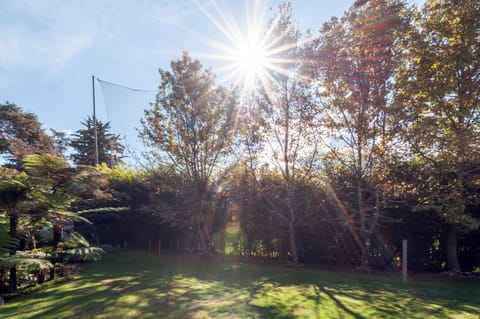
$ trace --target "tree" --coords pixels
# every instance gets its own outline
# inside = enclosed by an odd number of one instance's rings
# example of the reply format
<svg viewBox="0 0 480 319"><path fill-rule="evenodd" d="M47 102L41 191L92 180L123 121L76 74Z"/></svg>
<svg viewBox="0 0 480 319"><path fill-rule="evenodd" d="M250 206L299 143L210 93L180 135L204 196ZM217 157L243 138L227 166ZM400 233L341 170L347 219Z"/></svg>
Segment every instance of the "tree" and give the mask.
<svg viewBox="0 0 480 319"><path fill-rule="evenodd" d="M460 271L461 267L457 255L457 241L458 231L468 232L478 228L480 224L479 220L474 218L469 208L478 204L478 185L480 178L478 163L480 156L480 118L479 114L480 96L480 2L472 0L460 1L449 0L445 1L427 1L416 17L414 27L404 40L404 62L397 78L396 102L405 109L404 130L404 141L410 146L408 155L414 162L421 162L422 173L423 177L418 186L419 208L434 210L449 226L446 245L447 251L447 267L454 271Z"/></svg>
<svg viewBox="0 0 480 319"><path fill-rule="evenodd" d="M15 241L17 238L17 229L19 217L19 213L17 207L22 200L26 197L28 190L28 185L26 179L26 175L23 173L19 173L15 170L6 169L1 167L0 168L2 174L0 177L0 208L5 209L9 222L9 237ZM17 272L16 267L14 264L10 269L10 279L9 284L10 290L15 291L17 282ZM10 245L10 251L9 249L10 256L16 255L17 245Z"/></svg>
<svg viewBox="0 0 480 319"><path fill-rule="evenodd" d="M53 142L49 136L44 132L36 115L32 113L25 112L19 107L14 104L8 102L5 104L0 104L0 155L3 155L10 164L12 166L19 168L23 158L28 155L32 154L47 153L55 153L53 146Z"/></svg>
<svg viewBox="0 0 480 319"><path fill-rule="evenodd" d="M0 294L6 292L4 270L5 268L10 270L9 286L11 291L15 291L16 289L17 268L24 269L29 269L39 271L41 271L53 268L53 266L49 261L36 258L32 258L28 256L14 256L16 255L4 256L6 250L7 254L12 248L18 246L18 240L11 238L6 224L3 217L0 216Z"/></svg>
<svg viewBox="0 0 480 319"><path fill-rule="evenodd" d="M89 116L85 121L80 123L86 128L75 131L77 132L73 134L70 144L74 151L71 157L75 164L80 165L95 165L95 131L93 119ZM119 141L119 135L109 133L110 128L110 124L101 122L97 118L96 122L97 132L98 156L98 160L99 164L104 163L111 167L120 163L123 156L124 148Z"/></svg>
<svg viewBox="0 0 480 319"><path fill-rule="evenodd" d="M278 51L274 58L280 62L279 67L282 71L271 71L271 81L259 91L255 100L255 107L259 107L260 124L260 154L256 153L260 161L271 165L271 169L279 173L281 183L273 186L278 186L276 199L270 198L271 192L264 194L270 207L270 213L274 214L287 229L292 259L295 265L299 264L297 237L296 230L299 225L306 222L308 217L312 212L303 208L298 192L300 185L312 180L314 169L314 164L318 159L318 139L316 135L316 110L309 90L310 86L301 73L301 35L295 27L291 17L291 7L288 3L280 6L278 15L271 21L269 28L269 35L272 39L273 45L272 51ZM277 194L285 194L279 198Z"/></svg>
<svg viewBox="0 0 480 319"><path fill-rule="evenodd" d="M185 51L181 60L171 62L171 71L160 70L161 81L156 102L150 109L146 110L143 122L143 137L145 142L154 149L155 155L162 163L173 166L173 169L184 177L185 210L187 219L198 234L203 252L207 254L210 248L210 230L207 224L207 216L211 211L213 186L221 168L222 162L227 160L232 151L232 132L234 128L236 103L234 95L224 87L216 85L214 76L211 70L202 70L202 64L197 60L193 60Z"/></svg>
<svg viewBox="0 0 480 319"><path fill-rule="evenodd" d="M329 152L326 158L327 171L339 169L348 174L350 183L345 191L343 198L347 206L360 235L360 246L364 255L364 266L368 266L368 257L371 253L371 237L381 216L381 210L385 203L381 188L385 180L386 163L396 137L398 109L391 102L391 86L394 73L399 64L397 43L408 24L403 15L404 8L401 1L393 0L357 0L341 18L333 18L322 27L320 38L311 42L307 51L307 64L317 82L317 94L324 130L318 133L323 135Z"/></svg>
<svg viewBox="0 0 480 319"><path fill-rule="evenodd" d="M62 157L67 157L66 155L71 143L71 135L66 131L59 131L52 129L50 129L51 137L53 142L53 146L56 151L58 154L64 156Z"/></svg>
<svg viewBox="0 0 480 319"><path fill-rule="evenodd" d="M89 223L89 221L78 214L72 211L72 205L76 199L71 189L74 177L76 173L65 160L57 156L46 154L41 155L31 155L25 158L25 168L30 178L30 183L32 184L31 195L35 203L37 214L43 214L47 220L51 220L50 226L53 232L53 250L57 250L59 244L62 240L62 231L66 222L81 221Z"/></svg>
<svg viewBox="0 0 480 319"><path fill-rule="evenodd" d="M8 222L7 218L6 218L2 216L0 218L0 256L2 256L6 254L9 254L12 246L16 245L16 241L12 238L10 237L9 232ZM1 289L0 289L1 292L3 290Z"/></svg>

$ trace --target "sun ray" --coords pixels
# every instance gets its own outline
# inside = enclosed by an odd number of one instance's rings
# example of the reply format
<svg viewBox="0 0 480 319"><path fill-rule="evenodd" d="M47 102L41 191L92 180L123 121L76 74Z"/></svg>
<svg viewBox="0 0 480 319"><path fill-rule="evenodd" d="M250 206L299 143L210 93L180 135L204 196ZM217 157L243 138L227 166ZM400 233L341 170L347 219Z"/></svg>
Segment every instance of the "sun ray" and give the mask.
<svg viewBox="0 0 480 319"><path fill-rule="evenodd" d="M209 39L204 36L200 37L216 52L202 56L221 62L223 66L216 68L222 83L234 83L235 87L239 87L242 95L247 95L261 88L266 91L272 89L273 85L278 79L278 75L285 76L289 75L290 66L298 62L294 59L283 56L296 47L297 43L290 43L284 34L277 34L278 26L281 19L281 13L268 21L267 13L268 13L266 1L245 1L245 28L241 28L241 22L236 19L230 10L221 7L217 1L211 0L208 4L212 6L208 10L197 1L195 2L200 11L205 15L212 24L224 37L223 41Z"/></svg>

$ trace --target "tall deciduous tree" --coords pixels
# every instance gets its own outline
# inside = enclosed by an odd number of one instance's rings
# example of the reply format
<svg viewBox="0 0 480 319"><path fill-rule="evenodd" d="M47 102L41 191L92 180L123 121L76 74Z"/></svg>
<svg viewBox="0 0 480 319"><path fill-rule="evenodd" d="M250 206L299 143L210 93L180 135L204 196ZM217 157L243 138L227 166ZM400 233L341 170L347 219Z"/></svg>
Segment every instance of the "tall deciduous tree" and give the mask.
<svg viewBox="0 0 480 319"><path fill-rule="evenodd" d="M301 37L292 20L290 3L280 5L278 15L270 22L269 33L272 43L272 51L279 52L273 57L278 63L278 69L272 71L266 84L260 91L255 100L262 123L260 131L261 142L260 157L268 158L267 162L281 177L281 183L271 187L278 187L278 195L282 193L286 196L277 196L267 201L270 206L270 212L277 217L288 231L288 235L292 260L295 265L299 263L297 236L296 232L299 225L305 222L311 211L304 209L298 193L299 186L312 178L313 165L318 158L318 143L316 134L315 117L316 112L310 93L309 84L301 74ZM271 194L264 193L267 199Z"/></svg>
<svg viewBox="0 0 480 319"><path fill-rule="evenodd" d="M86 128L75 131L77 132L73 134L70 144L74 151L71 157L75 164L80 165L95 165L95 131L93 118L89 116L85 121L80 123ZM101 122L97 119L96 125L97 129L98 159L99 164L104 163L111 167L119 163L123 156L124 148L119 141L119 136L114 134L110 133L110 124Z"/></svg>
<svg viewBox="0 0 480 319"><path fill-rule="evenodd" d="M368 256L371 252L371 237L380 218L383 201L382 186L386 160L396 133L397 111L391 101L390 89L394 72L399 63L398 54L400 49L396 44L407 26L405 19L402 14L404 7L401 1L393 0L357 0L341 18L333 18L323 26L319 40L311 42L308 54L307 65L313 66L312 76L318 77L318 95L325 131L320 132L325 138L329 153L328 158L333 167L337 166L350 175L350 212L360 235L360 247L364 252L364 266L368 265Z"/></svg>
<svg viewBox="0 0 480 319"><path fill-rule="evenodd" d="M398 77L396 100L405 110L404 140L410 145L410 155L423 163L425 177L419 185L419 205L437 212L449 226L447 238L447 262L449 269L456 271L461 270L457 254L457 231L470 231L479 227L479 222L468 213L468 207L478 202L478 184L480 177L477 164L480 157L480 12L480 2L473 0L458 1L452 0L444 1L427 1L415 20L415 28L406 36L403 67Z"/></svg>
<svg viewBox="0 0 480 319"><path fill-rule="evenodd" d="M145 140L154 150L161 161L170 164L185 177L185 208L187 215L183 217L188 219L197 233L204 253L209 253L211 236L207 221L207 215L211 213L212 197L212 187L223 161L227 160L232 150L232 131L234 127L234 120L236 103L234 94L223 87L216 85L213 73L209 70L203 70L201 64L198 60L194 60L185 52L181 60L171 62L171 71L160 70L161 81L156 102L151 109L146 110L143 122L143 136Z"/></svg>

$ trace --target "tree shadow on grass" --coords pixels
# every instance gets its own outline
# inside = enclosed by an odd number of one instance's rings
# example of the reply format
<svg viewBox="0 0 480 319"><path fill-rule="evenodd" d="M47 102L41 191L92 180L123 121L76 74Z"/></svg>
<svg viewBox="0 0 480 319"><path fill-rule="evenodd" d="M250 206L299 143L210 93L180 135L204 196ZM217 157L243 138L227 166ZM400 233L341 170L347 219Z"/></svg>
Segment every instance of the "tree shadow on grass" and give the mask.
<svg viewBox="0 0 480 319"><path fill-rule="evenodd" d="M290 319L295 317L291 311L293 310L287 305L274 300L268 297L268 287L266 290L266 285L271 284L264 277L262 279L256 282L251 283L249 290L249 300L252 301L258 299L269 300L268 304L264 304L260 305L258 304L252 305L258 312L261 316L261 318L269 318Z"/></svg>
<svg viewBox="0 0 480 319"><path fill-rule="evenodd" d="M321 298L320 295L321 292L327 296L334 302L337 307L341 309L345 312L357 319L365 319L367 318L355 312L349 308L347 307L340 301L330 292L322 286L320 286L317 284L313 284L313 287L316 294L317 303L319 303Z"/></svg>

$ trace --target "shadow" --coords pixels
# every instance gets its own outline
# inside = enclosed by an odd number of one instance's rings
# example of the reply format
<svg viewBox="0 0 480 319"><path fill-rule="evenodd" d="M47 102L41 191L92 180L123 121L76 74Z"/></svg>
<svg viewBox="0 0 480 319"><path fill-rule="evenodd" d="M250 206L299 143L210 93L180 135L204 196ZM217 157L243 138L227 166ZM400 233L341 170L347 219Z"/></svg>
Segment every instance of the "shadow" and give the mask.
<svg viewBox="0 0 480 319"><path fill-rule="evenodd" d="M269 318L276 319L274 318L285 319L291 319L296 317L292 314L287 312L289 311L287 307L281 307L275 306L269 305L271 306L266 306L262 307L258 306L257 307L261 315L261 318Z"/></svg>
<svg viewBox="0 0 480 319"><path fill-rule="evenodd" d="M353 311L347 307L340 301L330 292L322 286L316 285L318 284L313 284L313 287L317 297L317 303L320 299L320 292L321 292L329 297L336 305L338 307L355 318L358 319L365 319L367 318Z"/></svg>
<svg viewBox="0 0 480 319"><path fill-rule="evenodd" d="M288 319L295 318L289 305L283 304L270 299L270 303L266 305L254 305L253 307L261 314L261 318L273 318ZM268 286L269 282L262 278L260 281L253 283L249 289L250 300L254 300L259 298L268 300Z"/></svg>

